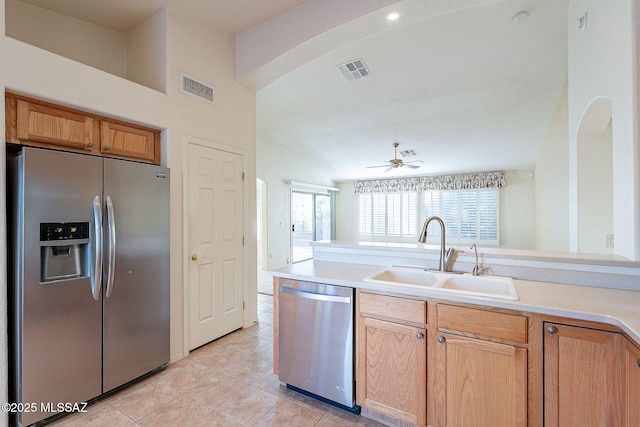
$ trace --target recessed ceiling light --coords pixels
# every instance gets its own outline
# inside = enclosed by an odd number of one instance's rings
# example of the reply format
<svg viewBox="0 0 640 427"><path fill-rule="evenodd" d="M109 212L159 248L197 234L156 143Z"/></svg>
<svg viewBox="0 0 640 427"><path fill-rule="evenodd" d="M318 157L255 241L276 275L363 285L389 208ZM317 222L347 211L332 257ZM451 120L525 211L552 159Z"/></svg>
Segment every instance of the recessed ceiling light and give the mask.
<svg viewBox="0 0 640 427"><path fill-rule="evenodd" d="M401 16L400 12L396 11L392 11L388 13L387 12L386 19L389 21L396 21Z"/></svg>

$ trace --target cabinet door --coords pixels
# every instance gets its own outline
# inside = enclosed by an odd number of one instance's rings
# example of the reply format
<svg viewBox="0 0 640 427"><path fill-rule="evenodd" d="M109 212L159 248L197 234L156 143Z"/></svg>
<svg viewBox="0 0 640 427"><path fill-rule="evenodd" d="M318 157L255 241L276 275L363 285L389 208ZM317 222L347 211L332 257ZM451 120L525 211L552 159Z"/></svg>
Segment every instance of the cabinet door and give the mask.
<svg viewBox="0 0 640 427"><path fill-rule="evenodd" d="M545 323L544 352L544 413L545 427L619 426L621 422L620 402L621 398L620 373L620 364L621 334L573 326Z"/></svg>
<svg viewBox="0 0 640 427"><path fill-rule="evenodd" d="M514 346L447 334L439 334L437 340L437 373L436 387L440 389L440 401L443 397L447 402L438 401L438 407L445 412L440 415L440 424L450 427L463 427L467 426L484 427L510 427L527 425L527 349Z"/></svg>
<svg viewBox="0 0 640 427"><path fill-rule="evenodd" d="M136 159L153 163L159 163L159 133L148 130L122 124L114 123L102 120L101 125L101 152L105 154Z"/></svg>
<svg viewBox="0 0 640 427"><path fill-rule="evenodd" d="M635 427L640 426L640 350L627 340L625 339L623 349L623 427Z"/></svg>
<svg viewBox="0 0 640 427"><path fill-rule="evenodd" d="M74 112L17 99L16 134L18 140L22 142L35 142L90 151L93 146L93 118Z"/></svg>
<svg viewBox="0 0 640 427"><path fill-rule="evenodd" d="M359 317L358 352L358 375L357 379L358 393L358 401L360 405L418 426L426 426L426 330L419 328L363 317Z"/></svg>

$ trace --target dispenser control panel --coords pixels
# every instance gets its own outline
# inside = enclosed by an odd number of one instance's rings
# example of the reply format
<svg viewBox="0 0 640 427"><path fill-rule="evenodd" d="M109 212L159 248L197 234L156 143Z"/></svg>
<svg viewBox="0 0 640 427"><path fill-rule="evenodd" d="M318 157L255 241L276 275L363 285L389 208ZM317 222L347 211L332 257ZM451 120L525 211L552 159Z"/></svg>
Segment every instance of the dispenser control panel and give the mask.
<svg viewBox="0 0 640 427"><path fill-rule="evenodd" d="M68 240L89 239L89 222L64 222L62 223L40 223L40 241L53 241Z"/></svg>

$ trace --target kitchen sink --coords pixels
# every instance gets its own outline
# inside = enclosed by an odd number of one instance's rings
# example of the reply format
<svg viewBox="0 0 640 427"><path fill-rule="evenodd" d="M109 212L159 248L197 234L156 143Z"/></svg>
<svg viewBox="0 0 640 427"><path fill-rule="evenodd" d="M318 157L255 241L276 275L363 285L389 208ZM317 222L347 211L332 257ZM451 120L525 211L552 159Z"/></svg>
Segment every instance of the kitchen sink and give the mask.
<svg viewBox="0 0 640 427"><path fill-rule="evenodd" d="M432 288L460 294L471 295L514 300L520 300L512 279L508 277L490 276L476 276L466 274L462 275L448 275L435 283Z"/></svg>
<svg viewBox="0 0 640 427"><path fill-rule="evenodd" d="M434 272L415 268L389 267L381 270L363 279L363 281L373 283L414 287L431 288L432 290L471 296L480 296L503 299L520 300L512 279L508 277L494 276L474 276L470 274L461 274Z"/></svg>
<svg viewBox="0 0 640 427"><path fill-rule="evenodd" d="M438 275L435 273L419 269L396 267L391 268L386 268L367 277L362 280L369 282L376 283L413 286L429 287L435 284L438 279Z"/></svg>

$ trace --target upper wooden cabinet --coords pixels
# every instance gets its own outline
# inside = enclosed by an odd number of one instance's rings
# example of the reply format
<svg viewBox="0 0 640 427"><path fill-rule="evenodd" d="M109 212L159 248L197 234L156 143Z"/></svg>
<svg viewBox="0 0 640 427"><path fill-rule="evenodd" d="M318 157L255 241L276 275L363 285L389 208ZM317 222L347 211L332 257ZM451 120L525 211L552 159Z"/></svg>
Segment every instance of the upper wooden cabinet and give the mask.
<svg viewBox="0 0 640 427"><path fill-rule="evenodd" d="M159 133L135 127L106 121L101 121L101 130L100 151L104 154L116 155L122 157L134 158L143 161L147 161L152 163L156 163L156 157L159 162Z"/></svg>
<svg viewBox="0 0 640 427"><path fill-rule="evenodd" d="M8 123L7 130L11 132L12 124L14 128L16 142L35 142L87 151L91 151L94 145L94 118L85 115L50 106L39 104L21 99L17 99L10 105L15 106L15 115L8 113L7 118L15 119L15 123Z"/></svg>
<svg viewBox="0 0 640 427"><path fill-rule="evenodd" d="M35 146L54 149L129 159L147 163L160 164L160 131L100 116L13 94L7 93L5 98L6 114L6 142L11 143Z"/></svg>

